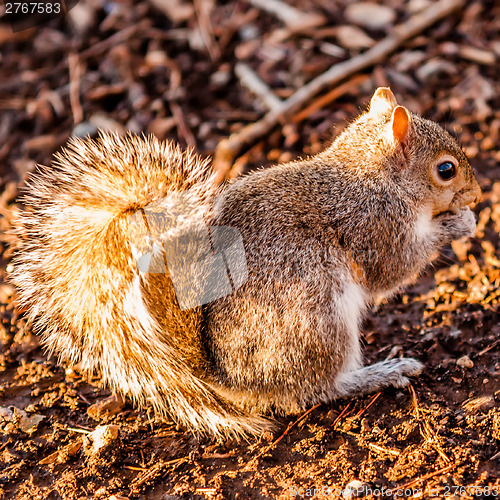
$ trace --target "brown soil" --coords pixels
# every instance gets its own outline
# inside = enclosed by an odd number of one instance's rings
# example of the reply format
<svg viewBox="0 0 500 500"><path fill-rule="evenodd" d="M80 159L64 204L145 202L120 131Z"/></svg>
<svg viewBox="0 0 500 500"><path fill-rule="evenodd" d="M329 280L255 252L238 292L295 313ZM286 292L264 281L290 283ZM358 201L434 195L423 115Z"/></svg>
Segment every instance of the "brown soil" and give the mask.
<svg viewBox="0 0 500 500"><path fill-rule="evenodd" d="M288 1L303 11L323 14L323 26L284 36L282 21L242 0L188 2L161 1L113 2L89 0L49 24L12 35L8 26L0 23L0 455L0 497L24 499L193 498L336 498L352 480L362 481L363 493L384 494L383 498L488 498L500 495L500 360L499 356L500 212L499 150L500 140L500 5L493 0L474 1L403 46L390 58L349 82L342 96L297 120L290 119L246 153L239 165L246 169L318 151L365 105L375 86L390 85L400 101L423 116L438 121L459 137L473 164L485 195L476 209L479 221L476 238L444 250L437 264L411 288L388 303L381 303L369 314L363 329L367 363L403 354L423 360L427 370L407 389L389 389L379 394L315 407L310 413L282 418L278 432L239 444L200 440L170 423L151 420L148 414L113 399L97 380L84 381L77 372L48 357L14 305L12 288L5 280L12 249L8 228L20 186L36 162L47 164L78 123L89 132L96 126L149 132L196 147L203 154L212 153L219 140L258 119L266 110L265 104L244 87L234 71L236 61L246 62L281 99L339 61L355 56L360 50L347 44L371 44L358 33L342 39L335 27L355 23L346 10L347 0ZM396 15L395 23L406 20L425 0L391 0L384 2ZM105 423L111 435L107 445L95 452L88 433ZM387 29L360 28L374 41L382 40Z"/></svg>

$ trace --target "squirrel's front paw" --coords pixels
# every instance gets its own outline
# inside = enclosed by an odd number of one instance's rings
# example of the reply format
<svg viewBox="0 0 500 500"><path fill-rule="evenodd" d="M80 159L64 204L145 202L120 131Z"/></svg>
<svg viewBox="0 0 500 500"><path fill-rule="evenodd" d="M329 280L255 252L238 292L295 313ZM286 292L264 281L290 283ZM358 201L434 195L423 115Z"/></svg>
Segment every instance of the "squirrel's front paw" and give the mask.
<svg viewBox="0 0 500 500"><path fill-rule="evenodd" d="M448 240L454 240L466 237L470 237L475 234L476 224L475 215L469 207L462 207L458 213L445 213L437 217L446 235Z"/></svg>

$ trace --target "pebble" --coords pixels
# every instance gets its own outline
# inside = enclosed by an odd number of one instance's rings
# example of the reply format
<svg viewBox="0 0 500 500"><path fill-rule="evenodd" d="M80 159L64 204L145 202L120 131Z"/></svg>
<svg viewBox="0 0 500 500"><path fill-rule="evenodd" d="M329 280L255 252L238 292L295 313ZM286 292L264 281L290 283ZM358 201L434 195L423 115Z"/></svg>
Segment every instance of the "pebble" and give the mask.
<svg viewBox="0 0 500 500"><path fill-rule="evenodd" d="M166 54L163 50L150 50L146 55L144 62L151 68L157 68L168 67L169 60Z"/></svg>
<svg viewBox="0 0 500 500"><path fill-rule="evenodd" d="M77 455L82 445L81 438L78 441L72 442L65 446L61 448L55 452L40 460L40 464L45 465L49 464L66 463L68 459Z"/></svg>
<svg viewBox="0 0 500 500"><path fill-rule="evenodd" d="M369 495L370 485L369 483L357 480L353 480L346 485L343 492L342 498L348 500L354 499L359 497L363 497Z"/></svg>
<svg viewBox="0 0 500 500"><path fill-rule="evenodd" d="M85 121L80 123L73 128L72 135L80 138L84 138L88 136L91 137L95 137L98 132L98 127L88 122Z"/></svg>
<svg viewBox="0 0 500 500"><path fill-rule="evenodd" d="M420 66L416 71L416 76L420 81L424 82L436 76L443 75L452 75L456 73L457 69L455 65L449 61L438 57L436 57L428 61Z"/></svg>
<svg viewBox="0 0 500 500"><path fill-rule="evenodd" d="M365 2L356 2L348 5L345 11L345 17L349 22L371 29L384 29L389 27L396 19L396 14L394 10L388 6Z"/></svg>
<svg viewBox="0 0 500 500"><path fill-rule="evenodd" d="M105 416L105 417L109 417L118 414L123 408L125 404L124 400L119 394L114 394L110 396L93 404L87 408L87 415L96 420L98 420Z"/></svg>
<svg viewBox="0 0 500 500"><path fill-rule="evenodd" d="M456 364L461 367L464 368L470 369L473 368L474 364L472 360L466 355L458 359L457 358Z"/></svg>
<svg viewBox="0 0 500 500"><path fill-rule="evenodd" d="M490 66L497 64L497 58L494 52L470 46L465 45L460 47L459 51L459 55L463 58L479 64Z"/></svg>
<svg viewBox="0 0 500 500"><path fill-rule="evenodd" d="M75 6L69 10L68 15L73 27L79 36L85 35L89 31L96 21L96 12L95 8L91 3L83 2L77 2Z"/></svg>
<svg viewBox="0 0 500 500"><path fill-rule="evenodd" d="M260 29L257 24L251 23L247 23L245 24L244 24L240 27L238 32L241 39L245 41L250 40L252 40L260 37L261 35Z"/></svg>
<svg viewBox="0 0 500 500"><path fill-rule="evenodd" d="M118 438L119 434L119 426L110 424L108 425L98 426L94 431L87 435L87 437L91 444L87 449L91 454L95 454L104 448L110 445Z"/></svg>
<svg viewBox="0 0 500 500"><path fill-rule="evenodd" d="M120 135L126 135L126 130L124 126L109 116L98 112L93 115L89 118L88 122L99 129L115 132Z"/></svg>
<svg viewBox="0 0 500 500"><path fill-rule="evenodd" d="M13 286L9 284L3 284L1 285L0 286L0 303L4 303L7 304L15 293L15 290Z"/></svg>
<svg viewBox="0 0 500 500"><path fill-rule="evenodd" d="M24 410L11 405L10 407L0 407L0 420L3 424L2 428L3 432L7 434L13 432L18 429L25 433L32 434L37 430L38 425L46 416L35 414L29 414Z"/></svg>
<svg viewBox="0 0 500 500"><path fill-rule="evenodd" d="M348 49L357 50L366 48L370 47L374 45L375 41L370 37L361 29L355 26L344 25L346 26L339 26L336 31L336 36L340 45L344 48Z"/></svg>

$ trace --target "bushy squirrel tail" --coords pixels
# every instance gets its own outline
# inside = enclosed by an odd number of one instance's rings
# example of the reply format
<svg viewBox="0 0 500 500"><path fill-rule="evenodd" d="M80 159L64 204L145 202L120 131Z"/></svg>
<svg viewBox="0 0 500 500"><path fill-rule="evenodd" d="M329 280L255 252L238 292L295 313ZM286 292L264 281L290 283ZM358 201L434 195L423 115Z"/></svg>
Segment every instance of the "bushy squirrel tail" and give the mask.
<svg viewBox="0 0 500 500"><path fill-rule="evenodd" d="M72 138L50 167L41 167L30 177L23 201L28 207L20 217L17 231L21 241L10 280L18 287L18 301L49 350L89 374L98 374L113 390L129 395L137 404L152 406L157 414L170 416L179 424L199 433L230 437L255 434L271 427L269 420L247 414L222 396L208 376L201 336L201 306L181 311L169 273L143 273L137 265L137 253L142 243L134 245L132 221L143 219L147 206L156 206L162 214L188 225L202 224L218 191L207 163L191 151L184 151L174 144L129 134L126 138L101 132L97 140ZM159 239L167 239L179 229L179 223L164 225ZM179 193L183 194L181 215L177 214Z"/></svg>

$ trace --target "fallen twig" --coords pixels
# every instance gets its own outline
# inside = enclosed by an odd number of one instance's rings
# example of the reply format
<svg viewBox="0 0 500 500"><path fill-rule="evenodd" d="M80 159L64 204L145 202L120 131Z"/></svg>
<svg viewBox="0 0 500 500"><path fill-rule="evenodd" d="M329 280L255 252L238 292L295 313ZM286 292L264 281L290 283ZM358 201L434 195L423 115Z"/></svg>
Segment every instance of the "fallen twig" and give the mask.
<svg viewBox="0 0 500 500"><path fill-rule="evenodd" d="M167 466L176 464L180 464L187 461L189 457L183 457L175 459L165 462L161 461L157 463L148 469L140 468L136 468L136 469L144 472L131 482L130 489L133 492L137 492L142 485L147 482L160 475Z"/></svg>
<svg viewBox="0 0 500 500"><path fill-rule="evenodd" d="M381 395L383 393L380 391L373 396L371 400L366 407L362 408L355 416L358 417L362 416L374 403Z"/></svg>
<svg viewBox="0 0 500 500"><path fill-rule="evenodd" d="M236 159L226 179L227 180L233 179L239 176L244 169L246 164L248 164L249 160L253 155L261 153L265 142L261 140L254 145L250 148L243 154ZM220 185L225 179L222 172L218 171L215 177L215 184Z"/></svg>
<svg viewBox="0 0 500 500"><path fill-rule="evenodd" d="M380 446L373 443L368 443L367 446L371 449L380 453L383 453L398 457L400 456L401 452L398 450L391 449Z"/></svg>
<svg viewBox="0 0 500 500"><path fill-rule="evenodd" d="M184 118L181 108L177 102L172 100L169 104L172 114L176 121L177 129L180 137L182 137L188 146L196 147L196 141L193 135Z"/></svg>
<svg viewBox="0 0 500 500"><path fill-rule="evenodd" d="M261 79L247 64L239 62L235 67L235 74L239 79L241 84L262 100L268 109L273 110L280 110L283 105L283 101L276 96L272 91Z"/></svg>
<svg viewBox="0 0 500 500"><path fill-rule="evenodd" d="M412 400L416 418L418 419L420 418L420 414L416 392L412 384L411 383L408 387L408 388L412 397Z"/></svg>
<svg viewBox="0 0 500 500"><path fill-rule="evenodd" d="M299 10L280 0L250 0L250 2L253 6L266 11L272 14L279 19L292 31L295 31L298 27L300 30L309 29L322 25L326 20L322 14L316 13L307 13Z"/></svg>
<svg viewBox="0 0 500 500"><path fill-rule="evenodd" d="M451 461L449 457L445 453L439 443L439 436L434 430L429 423L425 418L420 418L421 414L419 409L417 396L416 392L410 383L409 388L411 394L416 417L419 422L419 429L422 437L430 444L446 463L450 463Z"/></svg>
<svg viewBox="0 0 500 500"><path fill-rule="evenodd" d="M109 37L93 45L79 53L80 61L83 61L96 56L120 43L125 42L145 28L149 28L147 21L142 21L123 29L115 33Z"/></svg>
<svg viewBox="0 0 500 500"><path fill-rule="evenodd" d="M143 467L141 467L131 466L123 465L123 468L134 471L141 472L146 472L149 470Z"/></svg>
<svg viewBox="0 0 500 500"><path fill-rule="evenodd" d="M438 21L464 5L464 0L439 0L430 9L426 9L414 15L405 22L395 27L389 35L364 53L336 65L301 88L285 101L280 109L271 110L258 121L245 127L228 138L221 141L215 151L213 166L214 170L224 172L223 178L227 178L235 157L246 147L270 131L278 123L281 118L290 116L301 108L314 96L326 88L330 88L345 79L383 60L405 42L414 37Z"/></svg>
<svg viewBox="0 0 500 500"><path fill-rule="evenodd" d="M351 404L352 403L348 403L344 409L342 411L337 417L331 425L334 429L341 420L344 415L345 415Z"/></svg>
<svg viewBox="0 0 500 500"><path fill-rule="evenodd" d="M203 2L200 0L194 0L194 6L202 39L206 47L211 60L216 62L220 57L220 50L218 46L214 35L210 18L210 2Z"/></svg>
<svg viewBox="0 0 500 500"><path fill-rule="evenodd" d="M478 353L478 356L481 356L495 347L499 344L500 344L500 339L497 339L491 344L482 350Z"/></svg>
<svg viewBox="0 0 500 500"><path fill-rule="evenodd" d="M94 430L90 429L80 428L71 427L67 427L67 430L77 433L85 434L89 434Z"/></svg>
<svg viewBox="0 0 500 500"><path fill-rule="evenodd" d="M74 124L77 125L83 121L83 113L80 101L80 88L81 68L78 54L71 52L68 55L68 63L70 86L69 96L70 98L70 103L73 115Z"/></svg>
<svg viewBox="0 0 500 500"><path fill-rule="evenodd" d="M291 118L294 123L298 123L309 117L310 115L326 106L339 98L357 86L369 79L369 75L356 75L351 79L328 92L328 93L321 96L315 100L307 107Z"/></svg>
<svg viewBox="0 0 500 500"><path fill-rule="evenodd" d="M403 491L408 488L414 485L431 478L437 475L446 473L453 468L460 464L452 464L433 472L426 474L423 476L414 479L398 487L398 491Z"/></svg>
<svg viewBox="0 0 500 500"><path fill-rule="evenodd" d="M285 431L281 436L266 447L264 449L248 462L244 469L245 470L251 466L254 463L261 457L267 453L277 445L291 430L293 428L298 424L306 419L309 415L323 403L318 403L308 410L292 423L288 425L287 429Z"/></svg>

